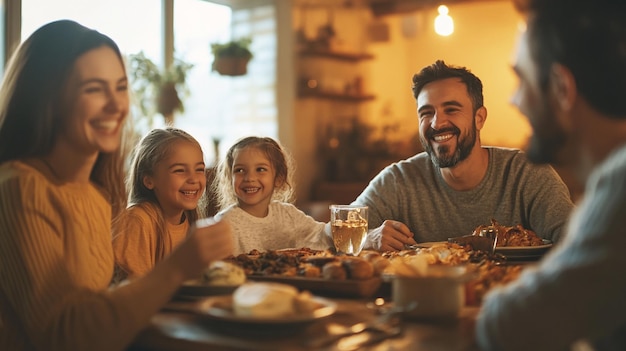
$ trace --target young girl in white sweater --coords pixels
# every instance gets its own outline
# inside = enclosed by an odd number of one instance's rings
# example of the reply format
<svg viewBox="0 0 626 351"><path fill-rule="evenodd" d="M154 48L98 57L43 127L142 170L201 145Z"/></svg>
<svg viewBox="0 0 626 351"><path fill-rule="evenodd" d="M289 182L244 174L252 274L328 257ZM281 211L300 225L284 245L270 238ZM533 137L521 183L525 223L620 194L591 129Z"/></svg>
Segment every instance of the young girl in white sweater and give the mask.
<svg viewBox="0 0 626 351"><path fill-rule="evenodd" d="M292 205L293 191L291 176L291 159L279 143L271 138L250 136L239 140L229 149L225 158L219 166L217 176L213 186L218 197L220 212L216 215L217 219L227 219L233 228L235 254L247 253L254 249L261 251L291 248L329 249L333 244L326 223L319 222Z"/></svg>

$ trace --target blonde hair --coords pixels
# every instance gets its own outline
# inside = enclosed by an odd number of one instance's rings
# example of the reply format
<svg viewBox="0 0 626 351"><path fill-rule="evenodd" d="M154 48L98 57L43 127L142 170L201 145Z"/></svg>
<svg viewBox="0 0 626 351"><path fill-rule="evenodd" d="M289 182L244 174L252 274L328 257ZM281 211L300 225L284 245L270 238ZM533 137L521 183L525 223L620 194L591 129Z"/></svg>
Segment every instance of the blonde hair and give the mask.
<svg viewBox="0 0 626 351"><path fill-rule="evenodd" d="M228 151L225 157L218 166L217 173L211 187L218 205L218 209L222 210L237 202L237 197L232 184L234 156L237 151L249 148L253 148L262 152L267 157L275 171L275 177L274 181L277 185L274 189L272 196L272 200L284 202L293 202L295 195L292 176L293 170L293 161L290 154L274 139L267 137L262 137L250 136L238 140Z"/></svg>

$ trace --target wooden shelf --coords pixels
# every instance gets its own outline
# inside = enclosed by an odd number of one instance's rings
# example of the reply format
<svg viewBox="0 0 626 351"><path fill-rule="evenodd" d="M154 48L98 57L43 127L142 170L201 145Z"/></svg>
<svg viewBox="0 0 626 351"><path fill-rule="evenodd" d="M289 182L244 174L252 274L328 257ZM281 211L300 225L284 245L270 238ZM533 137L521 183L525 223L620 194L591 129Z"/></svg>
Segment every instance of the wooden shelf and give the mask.
<svg viewBox="0 0 626 351"><path fill-rule="evenodd" d="M348 53L342 52L320 51L304 50L299 53L301 57L312 57L327 58L346 61L355 62L365 60L373 59L374 57L373 55L366 53Z"/></svg>
<svg viewBox="0 0 626 351"><path fill-rule="evenodd" d="M298 96L302 98L318 98L332 100L344 101L355 102L369 101L375 99L375 95L365 95L343 94L339 93L325 92L314 90L303 90L299 92Z"/></svg>

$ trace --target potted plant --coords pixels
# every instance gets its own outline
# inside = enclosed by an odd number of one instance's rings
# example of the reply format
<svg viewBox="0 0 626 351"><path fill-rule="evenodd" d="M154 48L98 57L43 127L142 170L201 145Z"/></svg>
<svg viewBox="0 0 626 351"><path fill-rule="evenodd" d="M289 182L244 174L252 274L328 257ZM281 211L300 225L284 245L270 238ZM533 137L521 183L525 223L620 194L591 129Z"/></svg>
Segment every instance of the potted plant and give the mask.
<svg viewBox="0 0 626 351"><path fill-rule="evenodd" d="M168 69L162 70L150 59L142 52L129 55L129 66L131 86L142 114L149 119L149 123L151 126L154 113L160 113L164 118L167 124L173 124L173 115L175 111L180 112L184 112L184 106L180 96L189 94L189 90L186 82L187 75L193 64L185 62L179 58L175 58L173 63Z"/></svg>
<svg viewBox="0 0 626 351"><path fill-rule="evenodd" d="M217 72L222 75L235 76L239 76L247 74L247 64L253 55L249 48L251 42L251 38L245 37L225 43L211 43L211 49L214 59L212 66L212 70Z"/></svg>

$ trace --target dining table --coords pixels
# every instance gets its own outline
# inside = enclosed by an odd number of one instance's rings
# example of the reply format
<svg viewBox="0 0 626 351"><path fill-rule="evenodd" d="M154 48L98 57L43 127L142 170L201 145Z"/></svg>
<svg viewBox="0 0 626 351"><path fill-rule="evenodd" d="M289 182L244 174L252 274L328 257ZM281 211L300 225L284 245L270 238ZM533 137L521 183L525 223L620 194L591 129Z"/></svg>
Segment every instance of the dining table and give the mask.
<svg viewBox="0 0 626 351"><path fill-rule="evenodd" d="M371 323L394 308L392 283L384 282L380 285L372 284L366 281L358 282L338 282L276 277L264 277L261 281L297 283L301 291L310 291L314 299L318 299L333 307L332 312L303 322L288 319L269 322L248 323L248 319L226 318L208 312L207 306L216 299L233 299L232 291L226 292L219 289L191 285L187 291L183 290L151 318L148 326L139 333L126 351L189 351L212 350L244 350L293 351L308 350L341 351L369 350L373 351L408 350L452 351L479 351L475 338L475 322L480 310L480 299L465 290L465 303L458 301L458 313L439 318L427 317L415 317L416 313L398 313L396 332L387 334L368 330L341 338L329 338L358 323ZM550 245L544 247L528 248L501 248L501 253L506 256L506 262L495 263L501 269L508 267L513 270L534 265L547 251Z"/></svg>
<svg viewBox="0 0 626 351"><path fill-rule="evenodd" d="M152 317L149 326L138 334L128 351L145 351L149 350L170 351L228 350L294 350L336 350L340 351L359 350L400 350L467 351L478 350L474 337L474 322L479 308L474 306L463 306L456 317L449 317L442 319L420 319L404 316L400 317L401 333L382 337L378 332L365 332L320 344L318 340L325 340L332 334L330 326L350 326L356 323L372 321L381 313L375 306L373 298L322 297L337 308L331 315L304 324L294 323L275 324L262 328L209 317L197 308L203 303L202 299L185 301L171 301L162 310Z"/></svg>

